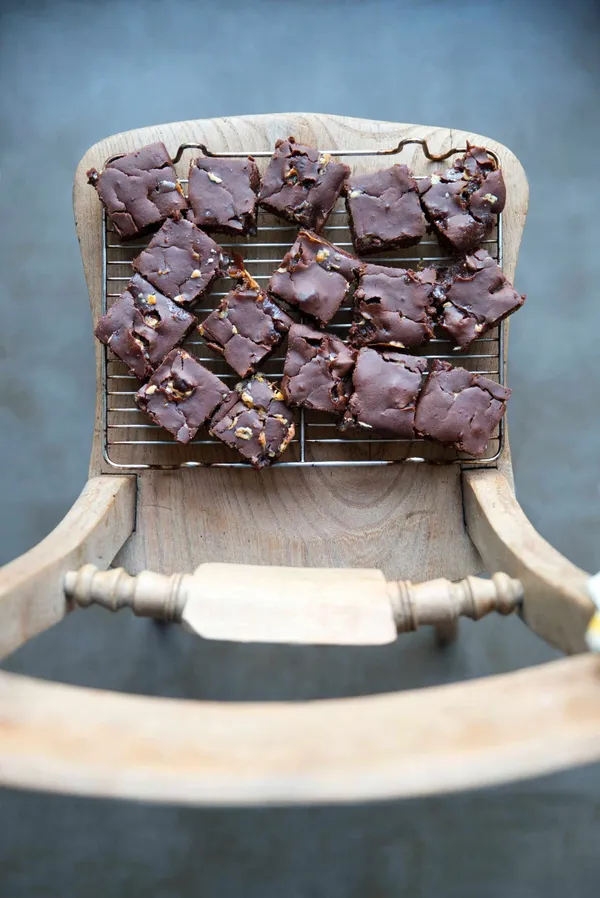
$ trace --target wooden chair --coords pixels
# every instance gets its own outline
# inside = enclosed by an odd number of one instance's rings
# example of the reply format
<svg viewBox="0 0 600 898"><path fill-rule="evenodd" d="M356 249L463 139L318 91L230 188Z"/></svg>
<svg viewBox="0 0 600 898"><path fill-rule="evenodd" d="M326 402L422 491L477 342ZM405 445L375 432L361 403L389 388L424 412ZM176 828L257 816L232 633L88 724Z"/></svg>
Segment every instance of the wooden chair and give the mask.
<svg viewBox="0 0 600 898"><path fill-rule="evenodd" d="M573 566L538 535L515 500L507 438L496 462L484 466L409 464L356 467L281 467L259 474L238 468L118 469L105 458L102 349L97 345L98 400L89 482L65 519L42 543L0 570L0 658L59 621L79 603L134 604L138 613L182 619L206 637L238 639L272 639L350 643L390 641L401 630L432 622L443 639L452 639L458 615L517 610L536 634L569 655L585 652L584 633L594 609L587 592L588 574ZM250 804L349 801L420 795L524 778L600 759L600 661L594 655L580 654L535 668L460 684L367 697L292 703L216 703L141 697L45 682L0 672L0 781L13 787L192 804ZM183 144L204 144L213 151L268 152L277 138L291 135L321 148L371 150L396 147L401 140L426 141L431 156L471 142L487 146L501 160L509 196L502 222L503 266L512 280L529 198L522 166L508 149L480 135L443 129L319 115L285 114L186 122L137 130L103 140L87 152L76 173L74 195L75 217L95 323L102 311L103 247L102 209L84 174L90 167L102 168L107 158L162 139L173 154ZM407 144L401 160L418 167L421 144ZM116 563L134 575L146 569L157 573L133 579L119 572L96 573ZM502 574L489 581L472 578L483 572ZM194 578L177 576L200 566Z"/></svg>

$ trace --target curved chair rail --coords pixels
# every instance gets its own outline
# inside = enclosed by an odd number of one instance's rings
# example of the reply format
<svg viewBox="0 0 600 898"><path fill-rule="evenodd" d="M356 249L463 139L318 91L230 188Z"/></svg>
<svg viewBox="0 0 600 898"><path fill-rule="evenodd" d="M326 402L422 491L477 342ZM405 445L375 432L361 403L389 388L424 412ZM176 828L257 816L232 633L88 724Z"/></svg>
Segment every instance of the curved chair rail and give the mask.
<svg viewBox="0 0 600 898"><path fill-rule="evenodd" d="M170 700L118 694L37 681L4 673L0 674L0 781L13 786L86 795L193 804L242 804L337 802L412 796L464 789L535 776L600 758L600 658L586 654L510 674L441 687L369 697L290 704L218 703Z"/></svg>

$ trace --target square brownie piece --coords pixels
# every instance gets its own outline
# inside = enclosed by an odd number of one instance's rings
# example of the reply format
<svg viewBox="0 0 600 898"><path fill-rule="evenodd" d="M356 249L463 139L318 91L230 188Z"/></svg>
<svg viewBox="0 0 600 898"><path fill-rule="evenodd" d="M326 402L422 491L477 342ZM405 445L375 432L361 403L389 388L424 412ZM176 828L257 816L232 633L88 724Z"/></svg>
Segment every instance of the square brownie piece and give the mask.
<svg viewBox="0 0 600 898"><path fill-rule="evenodd" d="M394 346L401 348L411 348L423 344L433 336L434 292L436 281L436 272L432 267L419 272L367 263L361 270L357 288L354 294L354 310L353 321L349 334L349 342L355 346L374 344Z"/></svg>
<svg viewBox="0 0 600 898"><path fill-rule="evenodd" d="M344 189L351 233L356 252L366 254L398 247L407 247L418 243L426 233L426 221L421 207L417 182L406 165L397 164L375 173L354 175L349 178Z"/></svg>
<svg viewBox="0 0 600 898"><path fill-rule="evenodd" d="M187 444L195 435L199 427L207 421L219 404L228 398L230 394L228 387L217 377L205 368L187 352L177 348L169 354L147 383L136 394L135 400L138 407L147 413L153 421L171 433L177 442Z"/></svg>
<svg viewBox="0 0 600 898"><path fill-rule="evenodd" d="M292 406L303 406L309 409L337 414L343 413L347 406L351 390L351 373L354 366L355 352L335 336L315 330L300 324L295 324L290 330L288 338L288 347L282 382L282 391L287 402Z"/></svg>
<svg viewBox="0 0 600 898"><path fill-rule="evenodd" d="M461 349L467 349L474 340L488 331L523 305L526 297L517 293L493 258L485 250L480 249L440 274L441 283L435 290L435 295L441 306L439 321L442 328L447 331Z"/></svg>
<svg viewBox="0 0 600 898"><path fill-rule="evenodd" d="M213 416L209 432L231 448L236 450L257 469L268 466L285 451L295 432L292 413L283 400L283 396L276 386L259 374L248 380L238 383L228 399L224 402Z"/></svg>
<svg viewBox="0 0 600 898"><path fill-rule="evenodd" d="M133 260L133 268L165 295L184 306L189 306L198 300L210 287L215 280L225 274L227 259L221 247L210 237L190 222L184 219L173 220L169 219L154 236L145 250Z"/></svg>
<svg viewBox="0 0 600 898"><path fill-rule="evenodd" d="M124 240L132 239L157 227L169 216L177 214L187 209L187 203L170 157L164 143L158 142L109 162L101 173L92 168L87 173L89 183L95 187L100 198L119 237Z"/></svg>
<svg viewBox="0 0 600 898"><path fill-rule="evenodd" d="M145 380L172 350L182 342L196 323L196 318L157 291L152 285L136 274L130 282L126 290L97 324L94 335L115 353L140 380Z"/></svg>
<svg viewBox="0 0 600 898"><path fill-rule="evenodd" d="M189 172L188 191L188 200L191 210L186 217L207 232L218 231L232 236L256 234L256 215L260 177L258 168L253 158L239 159L201 156L191 161Z"/></svg>
<svg viewBox="0 0 600 898"><path fill-rule="evenodd" d="M370 348L362 348L358 354L352 378L353 390L341 429L352 427L363 427L385 436L411 439L416 436L414 425L416 401L422 386L422 374L427 371L427 359L390 351L378 352Z"/></svg>
<svg viewBox="0 0 600 898"><path fill-rule="evenodd" d="M505 413L507 401L512 391L487 378L440 360L435 360L418 402L415 420L415 428L419 433L477 457L483 455L494 430Z"/></svg>
<svg viewBox="0 0 600 898"><path fill-rule="evenodd" d="M327 324L334 316L354 285L362 264L358 259L313 233L301 229L294 244L285 256L280 266L271 277L268 287L270 293L316 319L323 325Z"/></svg>
<svg viewBox="0 0 600 898"><path fill-rule="evenodd" d="M292 319L278 307L253 279L248 272L242 269L236 273L241 282L223 298L218 309L213 312L199 325L198 330L209 346L222 354L229 365L242 377L254 372L257 366L268 357L281 342L293 323Z"/></svg>
<svg viewBox="0 0 600 898"><path fill-rule="evenodd" d="M341 192L345 181L351 170L346 164L334 162L328 153L321 154L317 149L297 143L294 138L276 141L274 154L263 177L259 198L260 205L277 216L317 232L321 231Z"/></svg>
<svg viewBox="0 0 600 898"><path fill-rule="evenodd" d="M506 191L503 176L495 161L484 148L469 146L465 155L456 160L453 167L440 174L436 174L419 182L422 204L427 218L442 239L456 252L468 252L476 248L490 233L497 216L505 207Z"/></svg>

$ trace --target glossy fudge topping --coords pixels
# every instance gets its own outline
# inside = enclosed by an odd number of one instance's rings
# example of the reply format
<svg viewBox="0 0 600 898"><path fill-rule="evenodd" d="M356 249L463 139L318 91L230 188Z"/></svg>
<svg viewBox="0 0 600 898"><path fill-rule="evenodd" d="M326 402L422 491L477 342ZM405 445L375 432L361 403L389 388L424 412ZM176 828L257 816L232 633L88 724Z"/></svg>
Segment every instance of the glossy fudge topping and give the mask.
<svg viewBox="0 0 600 898"><path fill-rule="evenodd" d="M158 142L109 162L101 173L91 168L87 173L89 183L95 187L117 233L124 240L132 239L155 228L169 216L180 213L187 208L187 203L170 157L164 143Z"/></svg>
<svg viewBox="0 0 600 898"><path fill-rule="evenodd" d="M316 149L296 142L294 138L276 141L274 154L264 175L259 197L260 205L277 215L317 232L322 229L340 194L350 170L347 165L335 162L329 154L321 153Z"/></svg>

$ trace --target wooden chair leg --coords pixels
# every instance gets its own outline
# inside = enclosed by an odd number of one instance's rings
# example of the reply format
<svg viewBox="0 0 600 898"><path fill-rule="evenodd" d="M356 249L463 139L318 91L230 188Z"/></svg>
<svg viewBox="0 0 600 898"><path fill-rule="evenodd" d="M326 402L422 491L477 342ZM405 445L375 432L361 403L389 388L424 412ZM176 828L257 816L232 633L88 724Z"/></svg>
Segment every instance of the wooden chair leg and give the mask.
<svg viewBox="0 0 600 898"><path fill-rule="evenodd" d="M458 620L452 620L436 625L434 629L436 645L440 648L444 648L448 647L458 640L459 624Z"/></svg>

